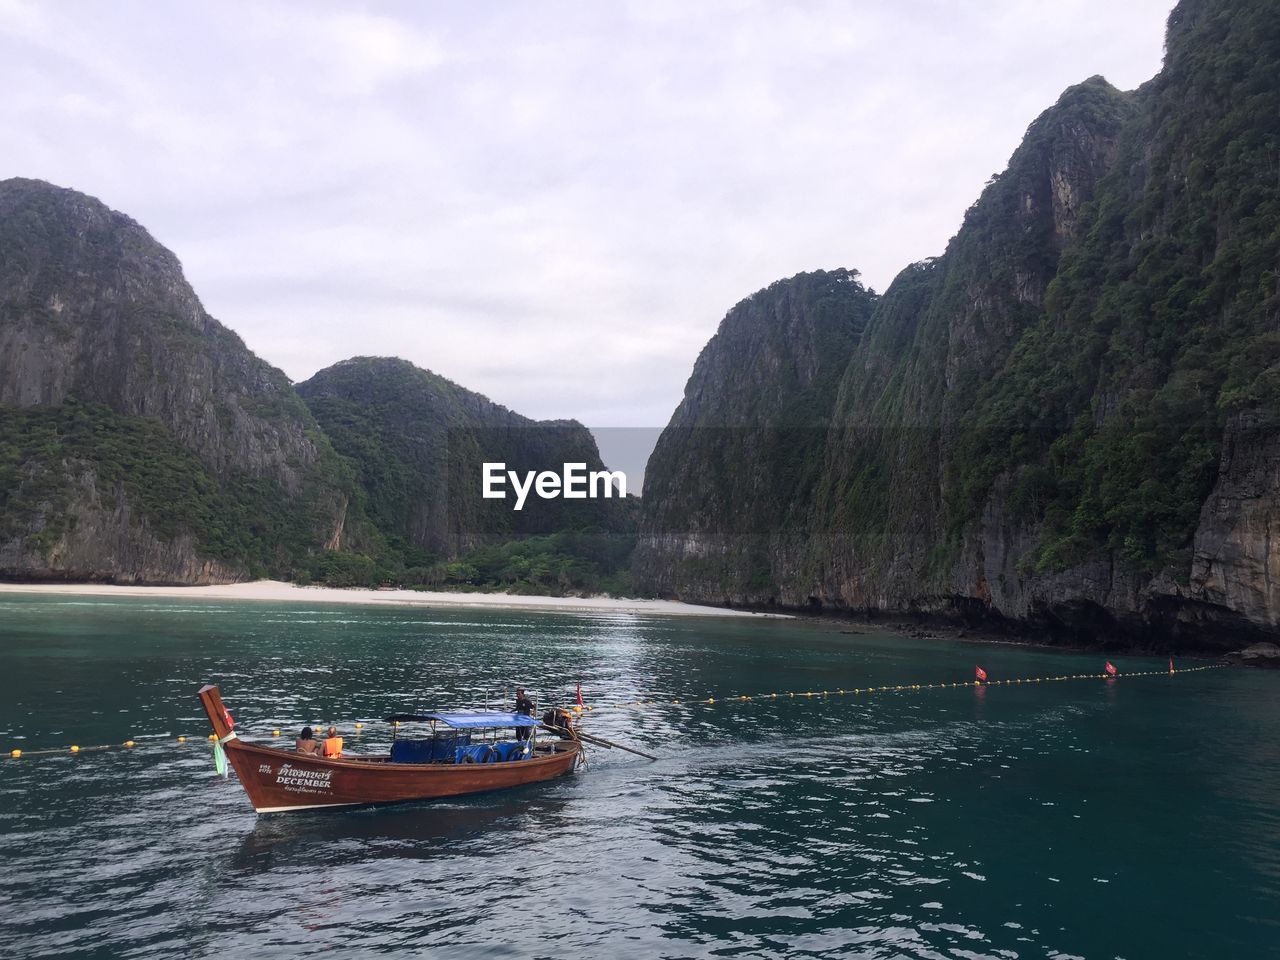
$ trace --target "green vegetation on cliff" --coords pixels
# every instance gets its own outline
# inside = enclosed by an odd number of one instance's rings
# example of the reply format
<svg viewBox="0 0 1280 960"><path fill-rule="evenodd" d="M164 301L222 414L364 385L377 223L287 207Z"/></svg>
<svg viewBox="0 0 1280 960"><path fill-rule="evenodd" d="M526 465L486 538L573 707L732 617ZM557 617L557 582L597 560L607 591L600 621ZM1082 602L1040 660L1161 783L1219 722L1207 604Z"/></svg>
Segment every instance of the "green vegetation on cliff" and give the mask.
<svg viewBox="0 0 1280 960"><path fill-rule="evenodd" d="M199 554L255 576L292 577L301 571L297 559L318 551L313 532L328 520L299 507L271 480L236 472L220 480L156 420L118 414L101 404L86 404L70 398L56 406L19 409L0 407L0 541L23 540L32 553L43 555L74 530L78 506L113 513L125 511L152 536L164 540L190 536ZM298 491L297 500L306 505L308 489Z"/></svg>
<svg viewBox="0 0 1280 960"><path fill-rule="evenodd" d="M1011 359L979 393L974 421L962 435L950 473L952 531L959 531L983 504L998 476L1014 474L1011 504L1021 515L1044 522L1039 547L1025 562L1035 570L1059 570L1098 556L1114 557L1127 568L1150 573L1168 569L1186 575L1201 506L1216 480L1226 417L1241 410L1274 410L1280 383L1280 288L1276 283L1280 225L1280 27L1273 6L1182 3L1170 18L1165 71L1140 92L1139 117L1127 127L1113 169L1098 183L1096 200L1082 211L1078 241L1065 250L1041 312L1021 337Z"/></svg>
<svg viewBox="0 0 1280 960"><path fill-rule="evenodd" d="M815 546L815 570L826 565L826 552L852 551L852 560L878 581L907 577L917 590L945 592L959 548L945 541L945 475L954 442L985 409L980 396L1014 352L1020 337L1043 317L1045 294L1053 279L1061 251L1075 239L1097 183L1114 160L1117 139L1133 115L1132 99L1097 76L1070 88L1031 125L1004 172L993 177L940 257L904 269L877 304L858 352L844 373L813 529L838 541L822 539ZM984 504L976 503L960 523L975 521ZM915 554L907 567L899 563L905 551Z"/></svg>

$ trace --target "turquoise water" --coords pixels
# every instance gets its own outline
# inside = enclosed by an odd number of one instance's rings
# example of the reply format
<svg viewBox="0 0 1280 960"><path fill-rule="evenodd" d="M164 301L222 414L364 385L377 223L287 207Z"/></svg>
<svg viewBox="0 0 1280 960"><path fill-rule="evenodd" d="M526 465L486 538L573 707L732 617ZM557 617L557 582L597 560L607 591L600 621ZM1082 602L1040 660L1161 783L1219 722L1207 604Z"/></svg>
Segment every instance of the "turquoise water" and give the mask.
<svg viewBox="0 0 1280 960"><path fill-rule="evenodd" d="M1230 669L1175 676L828 698L653 706L638 712L592 711L588 730L650 749L657 763L594 749L588 770L549 784L465 800L366 811L255 817L236 781L215 777L195 689L216 680L243 729L295 731L304 721L338 722L356 749L383 749L387 733L376 723L357 736L350 722L407 707L481 705L516 678L547 697L581 680L588 704L969 679L977 662L995 678L1098 670L1100 657L842 632L837 624L270 604L0 596L0 748L140 741L135 751L0 760L0 957L346 956L539 957L1280 957L1280 675ZM1112 657L1121 670L1152 669L1151 660Z"/></svg>

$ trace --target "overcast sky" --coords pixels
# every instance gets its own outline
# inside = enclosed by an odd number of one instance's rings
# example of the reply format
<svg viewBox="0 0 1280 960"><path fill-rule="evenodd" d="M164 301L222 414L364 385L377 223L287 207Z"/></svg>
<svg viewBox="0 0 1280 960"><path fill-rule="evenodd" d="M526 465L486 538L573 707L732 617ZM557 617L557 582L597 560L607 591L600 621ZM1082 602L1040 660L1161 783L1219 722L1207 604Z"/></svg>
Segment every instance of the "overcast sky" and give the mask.
<svg viewBox="0 0 1280 960"><path fill-rule="evenodd" d="M137 219L178 255L207 309L295 380L352 354L399 355L533 417L573 417L593 426L662 426L678 401L696 355L732 304L773 280L814 268L854 267L879 291L907 263L939 253L989 176L1002 168L1029 123L1069 85L1097 73L1128 90L1158 71L1169 0L885 0L881 2L387 3L117 3L0 1L0 174L40 178L88 192Z"/></svg>

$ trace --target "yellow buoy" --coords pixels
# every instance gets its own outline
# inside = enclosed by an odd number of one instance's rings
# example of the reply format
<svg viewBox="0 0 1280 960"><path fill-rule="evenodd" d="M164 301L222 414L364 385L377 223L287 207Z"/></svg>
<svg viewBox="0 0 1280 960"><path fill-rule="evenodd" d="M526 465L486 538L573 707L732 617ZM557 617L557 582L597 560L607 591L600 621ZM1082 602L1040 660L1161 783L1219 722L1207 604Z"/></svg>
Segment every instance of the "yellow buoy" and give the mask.
<svg viewBox="0 0 1280 960"><path fill-rule="evenodd" d="M177 741L181 743L186 741L186 736L177 736Z"/></svg>
<svg viewBox="0 0 1280 960"><path fill-rule="evenodd" d="M135 741L131 740L124 741L124 746L127 748L133 748L135 745Z"/></svg>
<svg viewBox="0 0 1280 960"><path fill-rule="evenodd" d="M362 729L364 725L364 724L360 722L356 722L358 723L355 723L355 728L358 729Z"/></svg>
<svg viewBox="0 0 1280 960"><path fill-rule="evenodd" d="M70 748L70 752L74 753L78 753L81 748L77 745L72 745Z"/></svg>
<svg viewBox="0 0 1280 960"><path fill-rule="evenodd" d="M706 702L709 704L714 704L716 700L712 697L713 698L708 698Z"/></svg>
<svg viewBox="0 0 1280 960"><path fill-rule="evenodd" d="M21 749L13 749L10 753L11 757L16 759L21 757L22 753Z"/></svg>
<svg viewBox="0 0 1280 960"><path fill-rule="evenodd" d="M278 729L274 729L272 733L273 737L278 737L281 735L281 731Z"/></svg>

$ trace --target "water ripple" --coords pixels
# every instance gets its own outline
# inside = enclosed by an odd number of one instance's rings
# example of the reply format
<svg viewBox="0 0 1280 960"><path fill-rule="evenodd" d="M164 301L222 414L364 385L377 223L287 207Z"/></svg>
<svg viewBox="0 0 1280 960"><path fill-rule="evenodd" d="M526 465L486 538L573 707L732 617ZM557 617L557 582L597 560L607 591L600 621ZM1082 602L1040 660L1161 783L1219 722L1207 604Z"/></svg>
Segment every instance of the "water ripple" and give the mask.
<svg viewBox="0 0 1280 960"><path fill-rule="evenodd" d="M404 609L113 601L74 602L10 597L0 603L0 733L27 748L159 736L135 751L3 762L0 774L0 956L303 956L586 957L1005 957L1276 956L1280 935L1273 906L1280 895L1280 749L1274 736L1280 711L1272 677L1226 670L1178 680L920 692L846 698L782 698L699 706L669 700L963 678L972 673L974 648L797 624L620 617L432 611L429 618ZM591 705L667 700L639 710L596 710L588 716L595 733L647 746L658 763L592 748L588 771L552 783L492 796L379 810L255 818L236 782L214 776L193 690L216 678L243 727L258 731L381 716L404 707L497 703L514 681L567 701L579 679ZM1003 648L980 651L987 670L1004 676L1091 669L1089 658ZM385 750L385 729L345 730L355 750Z"/></svg>

